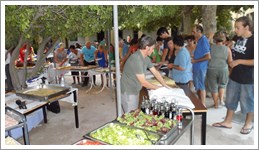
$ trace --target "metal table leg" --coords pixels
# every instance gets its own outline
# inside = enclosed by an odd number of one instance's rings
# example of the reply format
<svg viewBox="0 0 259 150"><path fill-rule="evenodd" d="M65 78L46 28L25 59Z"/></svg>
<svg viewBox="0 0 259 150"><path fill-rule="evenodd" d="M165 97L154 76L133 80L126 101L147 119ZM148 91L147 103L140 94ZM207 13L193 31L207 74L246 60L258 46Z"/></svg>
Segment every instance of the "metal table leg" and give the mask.
<svg viewBox="0 0 259 150"><path fill-rule="evenodd" d="M100 74L102 79L103 79L103 85L101 89L102 90L97 91L96 94L98 94L103 91L106 86L106 74L104 73L105 74Z"/></svg>
<svg viewBox="0 0 259 150"><path fill-rule="evenodd" d="M78 112L77 99L77 94L75 89L73 92L74 101L76 105L74 107L75 120L76 128L79 128L79 121Z"/></svg>
<svg viewBox="0 0 259 150"><path fill-rule="evenodd" d="M91 82L90 87L87 91L86 89L86 93L88 93L92 88L94 83L93 82L93 75L91 78ZM89 72L88 73L89 75ZM90 76L89 77L90 79Z"/></svg>
<svg viewBox="0 0 259 150"><path fill-rule="evenodd" d="M23 133L24 137L23 135L24 140L24 144L26 145L30 145L29 136L28 128L27 123L25 118L24 117L23 128L22 129Z"/></svg>
<svg viewBox="0 0 259 150"><path fill-rule="evenodd" d="M205 111L203 114L202 112L202 117L201 132L201 143L202 145L206 145L206 115L207 117L206 113L207 114Z"/></svg>
<svg viewBox="0 0 259 150"><path fill-rule="evenodd" d="M44 105L42 108L43 111L44 123L47 123L47 118L46 107Z"/></svg>

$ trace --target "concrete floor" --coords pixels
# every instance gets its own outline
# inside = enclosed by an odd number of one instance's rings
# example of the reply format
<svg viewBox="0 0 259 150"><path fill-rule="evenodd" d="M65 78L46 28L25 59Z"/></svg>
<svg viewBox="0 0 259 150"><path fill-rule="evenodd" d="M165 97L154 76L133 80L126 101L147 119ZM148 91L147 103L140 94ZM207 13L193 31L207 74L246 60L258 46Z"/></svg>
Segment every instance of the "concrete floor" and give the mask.
<svg viewBox="0 0 259 150"><path fill-rule="evenodd" d="M31 145L70 145L81 139L83 135L98 127L103 125L108 122L114 120L116 117L116 101L114 98L115 96L114 91L112 95L110 89L105 89L102 93L98 94L94 94L94 91L99 87L95 87L89 94L84 91L89 87L82 87L79 85L72 85L79 89L78 105L79 107L79 128L75 128L74 113L73 108L70 103L61 102L61 111L59 114L55 114L47 110L48 120L48 124L43 123L39 124L37 128L32 129L29 134L30 140ZM207 98L206 103L208 108L207 119L207 136L206 140L208 145L214 145L213 148L218 148L214 146L231 145L254 145L254 130L248 135L243 135L239 133L242 127L243 123L241 122L233 122L233 128L231 129L215 128L210 125L215 122L222 121L225 116L226 112L226 107L221 107L215 110L212 106L213 102L211 98ZM195 128L194 145L200 145L201 117L199 116L195 116L194 126ZM188 130L178 141L175 145L188 145L190 138L190 131ZM72 81L71 77L66 77L66 84L71 85ZM97 80L97 84L100 84L100 80ZM18 141L22 142L22 137Z"/></svg>

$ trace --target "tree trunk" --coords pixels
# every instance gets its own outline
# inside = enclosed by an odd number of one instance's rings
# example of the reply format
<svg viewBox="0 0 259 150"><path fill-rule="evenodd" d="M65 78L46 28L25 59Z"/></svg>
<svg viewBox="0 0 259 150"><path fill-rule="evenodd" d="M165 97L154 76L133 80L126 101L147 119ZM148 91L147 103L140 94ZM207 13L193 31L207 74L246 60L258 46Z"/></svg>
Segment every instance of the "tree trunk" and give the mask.
<svg viewBox="0 0 259 150"><path fill-rule="evenodd" d="M22 81L20 81L20 79L18 75L18 71L15 67L15 61L18 57L20 48L24 42L25 41L21 38L19 41L19 43L14 50L12 54L10 63L9 68L10 66L10 72L13 85L15 90L19 90L26 87L25 82L26 80L36 76L39 71L44 64L45 60L46 57L53 51L55 46L58 43L59 39L55 41L55 42L49 50L45 55L43 54L44 48L46 44L50 39L50 37L46 38L45 38L39 47L39 49L37 55L37 62L32 72L28 74L26 70L27 70L27 66L26 63L23 69L24 73L23 74ZM28 50L27 51L28 53ZM26 57L25 58L26 60Z"/></svg>
<svg viewBox="0 0 259 150"><path fill-rule="evenodd" d="M15 90L20 89L21 89L21 85L22 86L17 73L17 69L15 67L15 61L18 57L20 50L20 48L24 42L24 39L22 34L21 36L18 43L15 48L11 56L10 64L9 67L11 78L13 85L13 86Z"/></svg>
<svg viewBox="0 0 259 150"><path fill-rule="evenodd" d="M22 83L22 88L26 88L27 87L26 83L27 71L28 73L27 67L27 63L28 65L27 60L28 56L30 52L30 47L31 47L28 41L26 44L26 50L24 58L23 71L23 76L22 81L21 85Z"/></svg>
<svg viewBox="0 0 259 150"><path fill-rule="evenodd" d="M51 38L49 37L45 38L44 38L42 43L40 44L37 55L37 61L35 66L33 70L29 75L28 78L31 78L37 75L37 74L41 68L41 67L45 67L42 65L44 65L45 59L54 49L55 45L57 45L59 41L59 39L55 41L51 48L50 48L46 54L43 54L44 49L46 44L50 41Z"/></svg>
<svg viewBox="0 0 259 150"><path fill-rule="evenodd" d="M211 41L213 36L213 35L216 31L217 30L216 27L217 29L216 22L217 24L216 19L216 14L217 6L215 5L203 5L202 8L202 21L204 32L203 32Z"/></svg>
<svg viewBox="0 0 259 150"><path fill-rule="evenodd" d="M185 5L187 6L183 6L182 16L183 18L183 34L191 34L192 26L193 23L191 21L191 15L193 6L189 5Z"/></svg>

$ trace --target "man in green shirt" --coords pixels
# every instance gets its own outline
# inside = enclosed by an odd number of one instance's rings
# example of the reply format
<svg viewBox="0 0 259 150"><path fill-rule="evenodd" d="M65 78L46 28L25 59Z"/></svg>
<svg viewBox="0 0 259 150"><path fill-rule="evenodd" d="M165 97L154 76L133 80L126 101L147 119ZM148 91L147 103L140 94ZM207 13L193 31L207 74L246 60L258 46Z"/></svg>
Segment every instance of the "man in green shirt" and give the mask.
<svg viewBox="0 0 259 150"><path fill-rule="evenodd" d="M154 50L155 44L155 40L153 40L150 36L146 36L141 39L141 40L139 44L139 50L138 50L133 54L129 57L124 66L124 68L121 79L122 104L123 109L125 113L127 113L138 108L139 98L139 93L142 87L143 86L147 88L148 89L152 89L154 90L159 88L163 86L168 87L160 74L155 68L151 62L150 58L147 56L150 56ZM145 74L147 70L148 68L162 85L162 86L155 85L148 82L145 78Z"/></svg>

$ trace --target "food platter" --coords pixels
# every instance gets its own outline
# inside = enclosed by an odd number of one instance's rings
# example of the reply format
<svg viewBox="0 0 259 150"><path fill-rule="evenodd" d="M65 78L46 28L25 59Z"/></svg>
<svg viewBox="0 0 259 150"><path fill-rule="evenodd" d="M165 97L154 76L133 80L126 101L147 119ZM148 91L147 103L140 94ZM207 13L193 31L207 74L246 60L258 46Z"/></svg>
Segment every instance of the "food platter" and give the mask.
<svg viewBox="0 0 259 150"><path fill-rule="evenodd" d="M6 114L5 115L5 129L8 130L10 128L19 124L19 122L15 119Z"/></svg>
<svg viewBox="0 0 259 150"><path fill-rule="evenodd" d="M86 134L84 137L102 143L109 145L154 145L159 144L159 140L163 136L157 133L134 127L125 125L118 122L110 122Z"/></svg>
<svg viewBox="0 0 259 150"><path fill-rule="evenodd" d="M22 145L20 143L13 138L9 136L8 135L5 139L5 145Z"/></svg>
<svg viewBox="0 0 259 150"><path fill-rule="evenodd" d="M17 91L16 90L16 95L26 99L37 100L42 101L46 101L51 98L53 98L59 96L63 94L65 94L69 91L70 87L57 86L51 85L45 85L41 84L43 85L34 86L23 90Z"/></svg>
<svg viewBox="0 0 259 150"><path fill-rule="evenodd" d="M69 70L87 70L99 67L96 65L90 65L88 66L71 66Z"/></svg>
<svg viewBox="0 0 259 150"><path fill-rule="evenodd" d="M104 145L104 144L97 141L89 140L91 139L82 139L73 144L74 145Z"/></svg>
<svg viewBox="0 0 259 150"><path fill-rule="evenodd" d="M161 141L162 140L164 140L168 138L171 134L177 130L176 122L173 120L160 116L160 117L154 115L148 114L150 115L145 114L141 111L139 109L128 113L127 113L117 118L117 121L124 124L144 129L150 131L156 132L162 135Z"/></svg>

